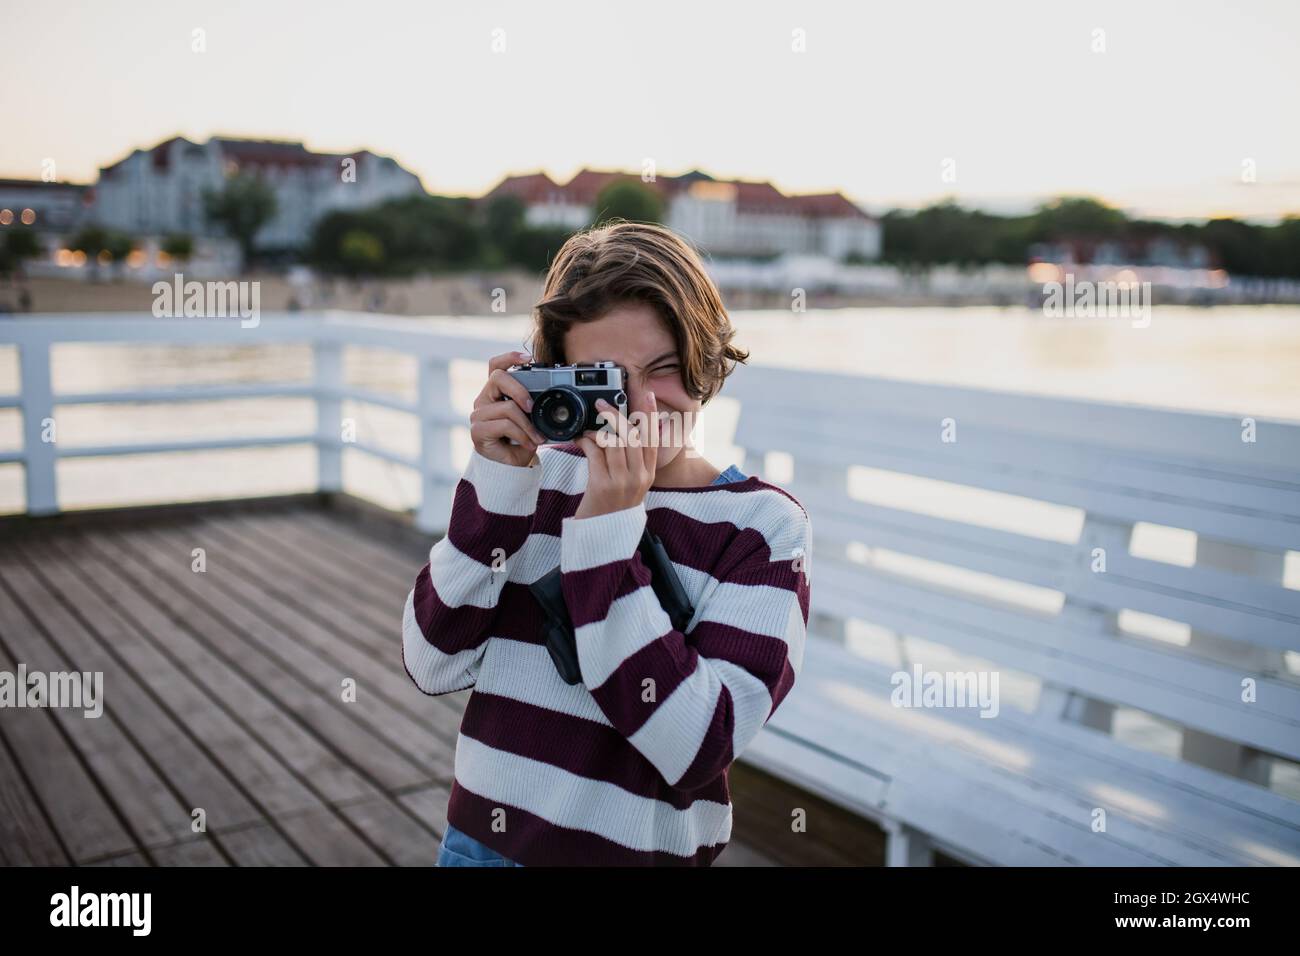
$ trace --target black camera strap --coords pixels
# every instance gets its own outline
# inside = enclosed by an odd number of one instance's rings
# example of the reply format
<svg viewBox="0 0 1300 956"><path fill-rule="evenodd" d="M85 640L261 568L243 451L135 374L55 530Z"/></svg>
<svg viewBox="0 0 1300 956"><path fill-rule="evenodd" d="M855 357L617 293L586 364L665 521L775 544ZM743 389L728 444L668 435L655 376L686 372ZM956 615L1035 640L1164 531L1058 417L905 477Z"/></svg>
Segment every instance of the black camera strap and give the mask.
<svg viewBox="0 0 1300 956"><path fill-rule="evenodd" d="M547 649L561 677L571 686L582 680L577 656L575 630L564 600L560 568L558 566L528 587L545 613L544 633ZM652 577L652 588L675 629L684 632L694 615L694 610L662 543L647 527L637 548Z"/></svg>

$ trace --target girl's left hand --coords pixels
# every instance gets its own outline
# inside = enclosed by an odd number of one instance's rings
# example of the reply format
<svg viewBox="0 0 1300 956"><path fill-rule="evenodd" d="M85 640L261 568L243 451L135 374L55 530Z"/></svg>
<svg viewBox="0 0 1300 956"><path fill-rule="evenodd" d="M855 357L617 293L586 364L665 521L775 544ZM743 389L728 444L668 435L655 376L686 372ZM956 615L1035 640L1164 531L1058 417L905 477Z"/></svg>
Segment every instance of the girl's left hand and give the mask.
<svg viewBox="0 0 1300 956"><path fill-rule="evenodd" d="M583 518L620 511L640 504L654 481L657 466L658 432L657 402L653 393L646 391L640 416L629 408L634 424L615 407L601 400L597 405L601 419L611 424L614 430L597 438L597 432L589 429L574 440L583 450L589 464L589 476L586 490L574 517Z"/></svg>

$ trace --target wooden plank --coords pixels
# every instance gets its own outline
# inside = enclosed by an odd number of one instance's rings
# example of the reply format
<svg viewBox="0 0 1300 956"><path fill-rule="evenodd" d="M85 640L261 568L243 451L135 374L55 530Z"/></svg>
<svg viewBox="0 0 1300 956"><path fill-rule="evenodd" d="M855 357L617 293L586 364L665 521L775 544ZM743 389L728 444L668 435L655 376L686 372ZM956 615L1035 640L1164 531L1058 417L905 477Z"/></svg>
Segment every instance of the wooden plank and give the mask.
<svg viewBox="0 0 1300 956"><path fill-rule="evenodd" d="M104 674L106 711L111 701L113 717L184 809L179 837L189 831L194 808L203 807L213 825L237 826L259 819L261 814L212 754L209 741L195 733L195 728L169 708L151 680L140 677L120 649L136 642L130 627L110 610L95 602L83 602L81 577L62 563L62 555L45 547L11 544L12 555L27 562L35 573L10 572L10 578L25 594L45 607L45 624L58 634L66 653L75 659L81 671L98 671ZM172 685L175 675L169 668L152 676L162 685ZM93 616L82 609L86 603L94 607ZM64 605L60 587L70 602Z"/></svg>
<svg viewBox="0 0 1300 956"><path fill-rule="evenodd" d="M258 572L245 577L282 603L315 622L339 622L353 642L379 654L393 654L399 642L402 609L410 588L390 579L378 582L376 573L364 563L337 561L317 555L323 546L313 540L294 539L281 526L270 530L258 523L223 523L205 523L205 528L232 550L239 548L242 541L255 547L242 552L240 569ZM334 598L327 612L322 612L320 598L327 593Z"/></svg>
<svg viewBox="0 0 1300 956"><path fill-rule="evenodd" d="M17 765L22 767L38 800L45 809L68 854L75 863L134 851L137 841L101 784L92 776L84 758L49 709L22 709L7 710L0 732ZM5 587L0 586L0 669L16 674L16 662L9 649L8 636L29 625ZM63 799L69 790L79 795L76 802ZM3 582L3 570L0 566L0 582Z"/></svg>
<svg viewBox="0 0 1300 956"><path fill-rule="evenodd" d="M834 866L879 866L884 864L885 833L880 827L828 800L811 793L745 762L736 762L730 767L728 775L733 804L733 825L731 842L719 857L718 866L735 852L728 865Z"/></svg>
<svg viewBox="0 0 1300 956"><path fill-rule="evenodd" d="M1080 508L1115 521L1148 522L1191 530L1214 538L1259 548L1300 550L1300 519L1250 506L1248 496L1240 506L1209 506L1204 502L1163 491L1140 492L1124 487L1098 484L1084 475L1058 474L1046 458L1018 469L996 460L972 461L961 443L940 444L936 423L932 450L905 452L872 440L844 441L844 433L829 422L814 420L803 423L800 430L782 433L766 428L759 434L740 434L735 441L753 455L776 450L790 454L806 468L847 468L856 464ZM798 474L785 487L797 496L807 490Z"/></svg>
<svg viewBox="0 0 1300 956"><path fill-rule="evenodd" d="M286 752L300 755L302 765L321 768L320 755L302 746L296 731L275 713L272 702L199 642L185 641L186 634L136 589L134 580L122 573L116 561L121 556L110 551L108 561L97 553L99 535L91 539L77 535L59 544L64 556L99 602L100 612L124 622L120 646L124 654L131 654L139 669L171 701L183 720L199 729L235 775L258 793L258 799L271 815L308 808L321 802L284 756Z"/></svg>
<svg viewBox="0 0 1300 956"><path fill-rule="evenodd" d="M413 719L421 732L415 739L423 748L424 734L431 731L446 744L448 753L453 752L468 694L411 695L413 686L401 666L400 649L396 652L397 667L381 663L394 657L394 646L400 642L400 614L410 587L403 581L378 579L369 560L360 563L353 557L328 558L314 528L306 537L293 533L291 519L274 523L260 519L253 522L225 522L211 531L231 544L237 540L257 541L259 549L245 584L293 607L299 620L319 625L303 638L326 652L339 642L330 640L330 634L346 639L346 658L378 688L382 689L385 699ZM317 602L303 603L301 596L323 589L333 594L349 594L351 599L322 612ZM450 780L453 767L438 759L431 768L434 775ZM362 644L370 651L366 654L357 653ZM250 591L244 590L247 600L255 599Z"/></svg>
<svg viewBox="0 0 1300 956"><path fill-rule="evenodd" d="M1193 501L1210 510L1252 507L1292 519L1300 517L1300 481L1293 466L1257 468L1253 446L1240 441L1240 427L1233 432L1230 459L1210 466L1193 457L1152 454L1149 449L1131 451L1082 441L1069 431L1046 435L983 426L972 422L957 409L946 415L956 424L955 441L941 442L941 419L921 419L899 410L879 418L865 417L858 410L829 407L816 415L819 434L831 430L841 435L863 436L841 445L882 449L903 457L933 458L937 452L946 460L967 465L974 471L999 467L1052 482L1063 481L1081 486L1103 487L1144 497L1173 496ZM806 414L786 408L749 409L750 418L741 435L745 441L781 440L806 434L810 427Z"/></svg>
<svg viewBox="0 0 1300 956"><path fill-rule="evenodd" d="M1099 863L1111 859L1121 844L1156 852L1166 861L1198 859L1215 866L1214 859L1273 864L1289 855L1300 861L1300 806L1280 796L1206 770L1127 748L1097 733L1062 725L1046 726L1009 708L991 721L966 708L901 709L890 705L890 669L872 666L840 648L829 647L808 654L798 684L769 724L776 730L815 740L834 751L865 761L890 779L889 794L899 779L942 789L960 784L968 793L949 795L967 807L1001 807L986 827L1004 826L1028 813L1042 815L1041 827L1063 826L1052 846L1071 847L1082 857L1097 851ZM1090 844L1089 816L1094 806L1109 806L1110 845ZM915 827L933 833L925 821L909 820ZM1014 814L1000 800L1023 804Z"/></svg>
<svg viewBox="0 0 1300 956"><path fill-rule="evenodd" d="M419 820L407 810L404 804L385 794L338 808L358 827L369 834L396 866L433 866L436 860L440 836L425 820Z"/></svg>
<svg viewBox="0 0 1300 956"><path fill-rule="evenodd" d="M751 411L778 412L787 408L798 416L802 406L815 404L818 414L838 408L861 419L876 416L895 418L903 416L937 424L945 417L958 417L968 424L1051 440L1067 434L1079 443L1155 458L1180 458L1233 467L1240 466L1241 415L1177 411L1141 405L1069 399L820 371L815 376L815 402L801 402L799 396L811 396L807 371L769 366L738 366L727 383L727 395L751 407ZM1252 416L1271 439L1250 450L1255 467L1291 470L1300 458L1300 424ZM772 402L773 395L783 396L782 406ZM803 415L805 421L817 416Z"/></svg>
<svg viewBox="0 0 1300 956"><path fill-rule="evenodd" d="M420 566L427 557L427 550L417 562L401 559L383 543L369 538L365 532L354 529L328 513L313 509L290 514L239 516L238 527L257 535L265 542L273 542L283 549L288 548L320 570L364 571L357 583L377 599L391 603L394 593L399 606L413 586Z"/></svg>
<svg viewBox="0 0 1300 956"><path fill-rule="evenodd" d="M222 833L222 841L228 852L239 866L297 866L306 865L308 861L270 824L263 823Z"/></svg>
<svg viewBox="0 0 1300 956"><path fill-rule="evenodd" d="M335 609L338 590L330 590L283 562L275 562L248 541L216 525L204 523L187 538L156 532L159 552L186 553L185 546L197 536L208 544L208 571L202 575L172 570L170 580L190 593L201 593L248 637L310 678L314 687L327 688L330 701L339 701L340 712L377 737L381 735L388 750L406 759L396 778L391 767L375 780L380 789L389 789L435 776L451 778L455 737L444 722L441 735L423 716L400 664L400 652L391 651L400 641L400 631L393 630L382 647L378 636L359 623L350 623L344 609ZM342 679L356 679L358 692L355 703L342 704ZM314 610L332 593L328 615ZM412 778L407 767L418 767L418 777ZM386 665L382 653L387 649L390 662Z"/></svg>
<svg viewBox="0 0 1300 956"><path fill-rule="evenodd" d="M1121 703L1292 759L1300 759L1300 688L1284 680L1256 674L1260 687L1267 689L1256 704L1241 701L1239 687L1244 670L1183 654L1174 648L1145 647L1129 640L1087 630L1059 618L1031 615L872 571L824 563L815 570L818 579L813 606L818 611L842 618L860 618L907 635L925 638L968 655L993 661L1111 702Z"/></svg>
<svg viewBox="0 0 1300 956"><path fill-rule="evenodd" d="M1079 572L1069 590L1075 598L1116 610L1132 609L1191 624L1197 628L1247 643L1282 649L1300 650L1300 591L1257 579L1201 567L1183 567L1124 554L1108 554L1106 573Z"/></svg>
<svg viewBox="0 0 1300 956"><path fill-rule="evenodd" d="M371 866L391 864L392 860L388 858L367 839L362 839L355 825L335 807L320 807L284 815L277 821L298 845L313 847L312 862L321 866Z"/></svg>
<svg viewBox="0 0 1300 956"><path fill-rule="evenodd" d="M1078 560L1078 546L882 506L801 486L798 498L816 523L816 544L859 542L875 547L886 548L930 560L1048 588L1063 589Z"/></svg>
<svg viewBox="0 0 1300 956"><path fill-rule="evenodd" d="M68 865L73 862L35 793L29 787L18 764L13 759L0 731L0 863L6 866L55 866Z"/></svg>
<svg viewBox="0 0 1300 956"><path fill-rule="evenodd" d="M785 450L807 464L841 467L861 465L1079 508L1117 522L1147 522L1191 530L1200 534L1259 548L1296 549L1300 546L1300 525L1277 520L1275 515L1255 509L1211 510L1194 501L1157 495L1141 496L1111 489L1017 472L994 465L977 469L936 452L931 458L904 456L873 447L836 449L825 447L826 439L810 436L781 443L746 445L747 450ZM801 483L798 478L786 487L797 495Z"/></svg>
<svg viewBox="0 0 1300 956"><path fill-rule="evenodd" d="M190 502L179 502L73 510L47 516L34 517L23 514L0 515L0 541L27 536L44 537L61 531L84 531L107 527L136 527L146 524L186 524L199 517L236 513L285 512L297 509L317 509L328 496L315 493L304 493Z"/></svg>
<svg viewBox="0 0 1300 956"><path fill-rule="evenodd" d="M857 726L849 727L791 695L745 754L745 758L800 787L819 793L855 812L897 820L960 847L992 863L1022 865L1076 865L1084 861L1064 850L1073 840L1070 830L1086 829L1087 807L1074 797L1050 794L1060 806L1044 809L1034 788L997 777L992 766L967 754L938 754L936 743L894 730L890 740L868 739ZM1154 854L1132 841L1131 826L1118 840L1097 848L1105 865L1170 865L1174 858ZM861 762L888 781L876 788L872 776L852 766ZM1189 847L1179 847L1185 863L1191 860ZM827 760L826 753L836 754L849 761ZM1203 853L1196 861L1206 863Z"/></svg>
<svg viewBox="0 0 1300 956"><path fill-rule="evenodd" d="M416 526L413 513L392 511L371 502L346 493L326 495L321 508L301 511L301 515L307 519L318 517L325 529L336 529L351 541L371 542L382 552L389 553L399 571L404 568L419 567L427 557L432 543L441 535L422 530ZM453 488L460 479L460 474L454 476L449 487Z"/></svg>
<svg viewBox="0 0 1300 956"><path fill-rule="evenodd" d="M132 852L127 854L117 855L105 858L101 858L81 865L95 867L147 867L155 865L140 852Z"/></svg>
<svg viewBox="0 0 1300 956"><path fill-rule="evenodd" d="M224 852L224 847L219 851L216 841L216 834L213 832L168 846L153 849L153 855L158 866L228 866L232 864Z"/></svg>
<svg viewBox="0 0 1300 956"><path fill-rule="evenodd" d="M714 862L713 867L771 867L780 865L770 857L760 852L750 845L733 839Z"/></svg>
<svg viewBox="0 0 1300 956"><path fill-rule="evenodd" d="M351 513L352 504L335 510L301 509L293 516L297 525L322 540L336 553L348 554L408 583L408 588L414 584L415 574L440 536L421 534L390 515L388 522L397 525L389 532L391 539L383 537L384 517L365 512L361 521ZM411 540L413 535L418 535L419 547ZM276 516L283 521L284 515Z"/></svg>
<svg viewBox="0 0 1300 956"><path fill-rule="evenodd" d="M127 607L141 603L131 600L131 588L104 588L100 566L87 557L85 549L71 547L66 535L56 535L44 543L44 551L59 560L42 562L48 579L66 593L83 595L95 605L94 632L137 673L145 693L156 694L178 726L187 731L255 808L254 819L317 804L318 800L262 742L228 710L226 702L175 657L168 646L152 643L145 628L128 617ZM245 821L224 813L205 798L204 806L210 831L224 835L230 828L245 826ZM39 558L44 552L33 550Z"/></svg>
<svg viewBox="0 0 1300 956"><path fill-rule="evenodd" d="M280 579L280 569L268 563L257 547L239 547L239 541L226 537L227 529L205 523L194 531L210 541L220 534L231 547L232 567L253 571L250 581L256 581L269 593L241 593L234 607L241 610L244 603L262 608L259 616L280 627L280 633L296 634L293 643L299 654L312 655L309 633L319 641L326 629L315 625L304 630L304 622L312 612L306 607L277 606L276 599L297 600L296 592L285 593L267 581ZM355 830L366 833L383 857L393 862L412 861L419 852L422 838L436 842L437 834L409 816L397 812L397 805L387 796L338 806L338 814L348 817ZM372 696L367 692L378 684L375 708L382 706L382 685L388 683L412 700L402 674L391 668L384 669L372 656L356 646L356 632L350 628L339 631L330 647L319 646L315 659L344 658L361 684L358 706ZM396 746L404 740L413 748L428 748L431 739L428 728L416 713L392 708L379 712L376 721L390 746ZM454 739L433 747L431 765L441 763L450 776ZM160 551L176 551L177 540L154 530ZM182 573L178 583L188 586L192 581ZM376 820L384 819L385 826L375 829ZM229 585L231 576L221 580Z"/></svg>
<svg viewBox="0 0 1300 956"><path fill-rule="evenodd" d="M95 719L65 708L49 708L49 712L80 753L124 820L137 848L174 842L189 831L189 809L140 749L116 713L131 704L113 689L121 675L119 669L106 665L98 655L85 657L86 649L78 646L72 656L51 641L49 629L66 640L69 628L76 626L57 603L44 593L12 548L7 548L0 560L0 579L23 607L28 623L6 629L6 643L31 671L104 670L103 714Z"/></svg>
<svg viewBox="0 0 1300 956"><path fill-rule="evenodd" d="M279 587L279 600L297 602L299 595L325 588L331 593L349 593L352 599L331 607L329 615L317 613L315 607L298 605L301 614L316 614L315 620L328 628L347 623L343 629L352 644L365 644L373 653L371 664L393 656L395 644L400 640L400 615L412 582L378 574L377 563L366 554L363 562L358 555L330 555L315 527L308 531L296 530L294 518L276 522L257 518L251 522L231 523L226 530L237 529L240 536L259 542L261 557L278 559L263 567L274 567L274 575L264 574L249 582L263 587ZM382 666L383 686L392 691L390 698L454 749L468 693L413 697L408 677L400 667L400 649L397 670ZM447 780L451 777L450 767L443 767Z"/></svg>
<svg viewBox="0 0 1300 956"><path fill-rule="evenodd" d="M281 760L314 799L307 807L277 806L276 819L293 817L305 810L320 808L328 801L353 799L375 793L374 786L341 759L294 711L294 702L272 692L243 665L248 655L216 621L209 620L201 608L175 609L175 599L166 602L167 612L137 596L130 612L154 641L169 648L179 668L211 689L213 696L247 732ZM283 837L311 861L318 863L341 856L368 860L373 853L364 846L339 848L332 845L337 838L351 844L363 841L349 829L298 827L294 830L281 826ZM135 594L137 582L125 568L135 567L133 557L118 546L111 535L100 533L90 537L78 535L73 543L101 565L101 571L115 594Z"/></svg>
<svg viewBox="0 0 1300 956"><path fill-rule="evenodd" d="M240 671L249 676L257 672L259 683L270 688L302 727L368 778L375 789L384 790L422 781L428 774L418 757L389 736L383 721L403 718L372 695L359 694L355 705L341 701L342 678L353 675L350 670L287 638L283 627L266 619L275 609L265 604L254 609L231 596L221 584L235 581L231 565L224 567L200 528L183 530L146 529L115 535L115 541L132 563L157 582L166 582L171 599L185 602L185 616L200 621L204 636L219 635L224 646L238 651ZM189 558L192 547L209 546L207 572L198 575L190 570ZM250 560L248 553L237 556L235 562ZM299 619L299 631L308 627Z"/></svg>
<svg viewBox="0 0 1300 956"><path fill-rule="evenodd" d="M450 796L449 786L437 783L393 793L394 798L404 805L410 813L432 828L440 840L446 830L447 822L447 809Z"/></svg>
<svg viewBox="0 0 1300 956"><path fill-rule="evenodd" d="M1188 623L1243 641L1300 650L1300 592L1275 583L1201 567L1184 567L1132 556L1127 550L1108 549L1106 574L1092 574L1090 544L1066 545L890 508L886 508L801 487L799 498L818 523L818 544L856 542L1038 586L1067 591L1071 597L1114 610L1133 609Z"/></svg>

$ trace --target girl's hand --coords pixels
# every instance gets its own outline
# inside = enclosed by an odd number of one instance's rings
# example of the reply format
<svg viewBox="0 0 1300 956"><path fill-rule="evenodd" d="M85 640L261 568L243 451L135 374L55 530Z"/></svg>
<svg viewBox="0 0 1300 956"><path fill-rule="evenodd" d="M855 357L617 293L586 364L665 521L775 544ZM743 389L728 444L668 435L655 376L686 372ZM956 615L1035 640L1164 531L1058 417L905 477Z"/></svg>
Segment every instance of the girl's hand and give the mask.
<svg viewBox="0 0 1300 956"><path fill-rule="evenodd" d="M490 359L488 381L474 402L470 418L470 434L475 449L485 457L506 464L523 467L531 464L537 449L546 439L530 421L532 403L528 390L506 371L510 366L528 361L526 352L507 352ZM519 444L510 444L511 438Z"/></svg>
<svg viewBox="0 0 1300 956"><path fill-rule="evenodd" d="M646 392L642 409L630 410L635 425L615 407L601 400L597 405L601 413L598 418L611 424L613 431L598 438L596 431L588 430L574 440L583 450L589 464L589 476L586 490L574 517L583 518L620 511L641 504L654 480L657 466L658 435L657 422L657 404L653 392Z"/></svg>

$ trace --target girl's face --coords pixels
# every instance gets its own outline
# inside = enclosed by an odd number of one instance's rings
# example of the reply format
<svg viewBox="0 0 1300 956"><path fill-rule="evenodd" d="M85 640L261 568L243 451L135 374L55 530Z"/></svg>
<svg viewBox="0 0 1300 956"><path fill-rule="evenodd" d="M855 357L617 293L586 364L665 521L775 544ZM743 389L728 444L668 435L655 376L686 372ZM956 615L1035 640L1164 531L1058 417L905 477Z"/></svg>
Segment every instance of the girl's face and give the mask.
<svg viewBox="0 0 1300 956"><path fill-rule="evenodd" d="M681 364L672 334L655 309L644 302L630 302L617 306L600 319L574 324L566 333L564 343L565 361L572 364L611 360L624 368L627 374L628 413L644 407L645 391L654 391L663 426L660 433L656 469L661 470L681 454L684 447L693 448L691 434L702 403L687 394L682 381Z"/></svg>

